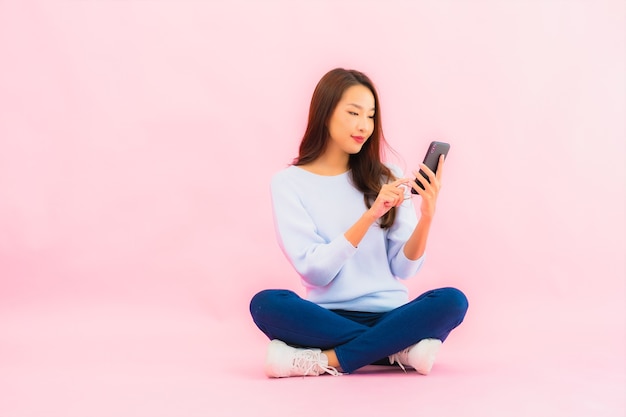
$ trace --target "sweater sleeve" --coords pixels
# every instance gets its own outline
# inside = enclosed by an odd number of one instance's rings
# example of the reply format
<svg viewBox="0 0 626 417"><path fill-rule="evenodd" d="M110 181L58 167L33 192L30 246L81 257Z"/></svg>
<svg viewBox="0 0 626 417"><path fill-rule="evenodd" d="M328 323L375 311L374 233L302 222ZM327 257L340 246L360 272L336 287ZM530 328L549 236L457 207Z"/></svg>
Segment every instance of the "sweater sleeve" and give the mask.
<svg viewBox="0 0 626 417"><path fill-rule="evenodd" d="M341 270L346 261L356 253L357 249L341 234L330 240L324 239L317 231L314 223L299 197L295 186L282 178L274 177L271 184L271 189L275 228L280 246L288 259L302 278L304 285L310 287L320 287L328 285L337 275Z"/></svg>
<svg viewBox="0 0 626 417"><path fill-rule="evenodd" d="M391 271L397 277L403 279L409 278L415 275L421 267L425 258L425 254L416 260L409 260L404 253L404 247L417 224L418 220L409 189L404 196L407 197L401 206L397 207L396 212L396 217L394 223L387 233L387 237L388 249L387 253ZM404 173L397 167L391 166L392 171L396 177L402 177Z"/></svg>

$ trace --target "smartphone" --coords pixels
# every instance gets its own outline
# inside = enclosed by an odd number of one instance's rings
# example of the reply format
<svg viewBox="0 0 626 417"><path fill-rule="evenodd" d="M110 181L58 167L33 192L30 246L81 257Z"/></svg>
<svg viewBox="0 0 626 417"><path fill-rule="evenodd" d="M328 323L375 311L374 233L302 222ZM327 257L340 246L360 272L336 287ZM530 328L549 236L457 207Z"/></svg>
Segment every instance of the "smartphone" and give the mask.
<svg viewBox="0 0 626 417"><path fill-rule="evenodd" d="M448 153L450 148L450 144L444 142L432 141L428 149L424 158L423 163L428 167L436 174L440 156L443 155L446 157ZM417 184L420 188L425 189L421 181L425 180L430 183L430 182L421 168L419 172L423 178L416 178L415 180ZM410 190L414 194L419 194L413 189Z"/></svg>

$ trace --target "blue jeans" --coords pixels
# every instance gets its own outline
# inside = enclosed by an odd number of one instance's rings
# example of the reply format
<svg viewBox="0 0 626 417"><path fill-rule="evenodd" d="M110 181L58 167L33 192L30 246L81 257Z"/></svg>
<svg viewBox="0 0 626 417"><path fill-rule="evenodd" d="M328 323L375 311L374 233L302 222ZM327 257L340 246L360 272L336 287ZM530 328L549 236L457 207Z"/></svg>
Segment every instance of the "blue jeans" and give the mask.
<svg viewBox="0 0 626 417"><path fill-rule="evenodd" d="M468 307L468 300L462 292L454 288L441 288L426 292L408 303L388 312L378 313L326 309L302 298L292 291L273 289L261 291L252 298L250 305L250 311L255 324L270 339L278 339L292 346L319 348L323 350L334 349L343 371L349 373L367 365L385 361L389 363L385 358L406 348L426 338L434 338L444 341L452 330L462 322Z"/></svg>

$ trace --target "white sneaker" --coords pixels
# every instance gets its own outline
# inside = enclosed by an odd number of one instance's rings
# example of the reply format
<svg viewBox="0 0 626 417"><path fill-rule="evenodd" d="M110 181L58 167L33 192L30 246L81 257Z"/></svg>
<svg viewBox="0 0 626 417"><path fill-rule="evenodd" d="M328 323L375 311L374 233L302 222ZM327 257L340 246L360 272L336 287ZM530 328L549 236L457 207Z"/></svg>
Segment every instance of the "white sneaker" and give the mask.
<svg viewBox="0 0 626 417"><path fill-rule="evenodd" d="M280 377L303 376L311 375L317 376L326 372L334 376L343 375L336 369L328 365L328 360L326 356L322 354L320 349L311 349L295 348L290 346L279 340L272 340L269 345L267 352L265 368L265 372L268 377L280 378Z"/></svg>
<svg viewBox="0 0 626 417"><path fill-rule="evenodd" d="M388 357L392 366L396 361L402 369L406 371L404 366L408 366L414 368L419 373L423 375L429 375L440 347L442 344L441 340L437 339L423 339L416 344Z"/></svg>

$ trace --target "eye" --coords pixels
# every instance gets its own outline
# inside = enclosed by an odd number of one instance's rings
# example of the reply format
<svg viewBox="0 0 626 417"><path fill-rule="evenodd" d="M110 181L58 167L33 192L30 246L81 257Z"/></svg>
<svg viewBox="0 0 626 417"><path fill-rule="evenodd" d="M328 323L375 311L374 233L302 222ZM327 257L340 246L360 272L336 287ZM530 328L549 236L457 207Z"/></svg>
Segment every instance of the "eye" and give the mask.
<svg viewBox="0 0 626 417"><path fill-rule="evenodd" d="M368 118L373 119L375 118L375 115L370 115L372 116L368 116Z"/></svg>
<svg viewBox="0 0 626 417"><path fill-rule="evenodd" d="M354 116L358 116L358 113L357 112L349 111L348 112L349 114Z"/></svg>

